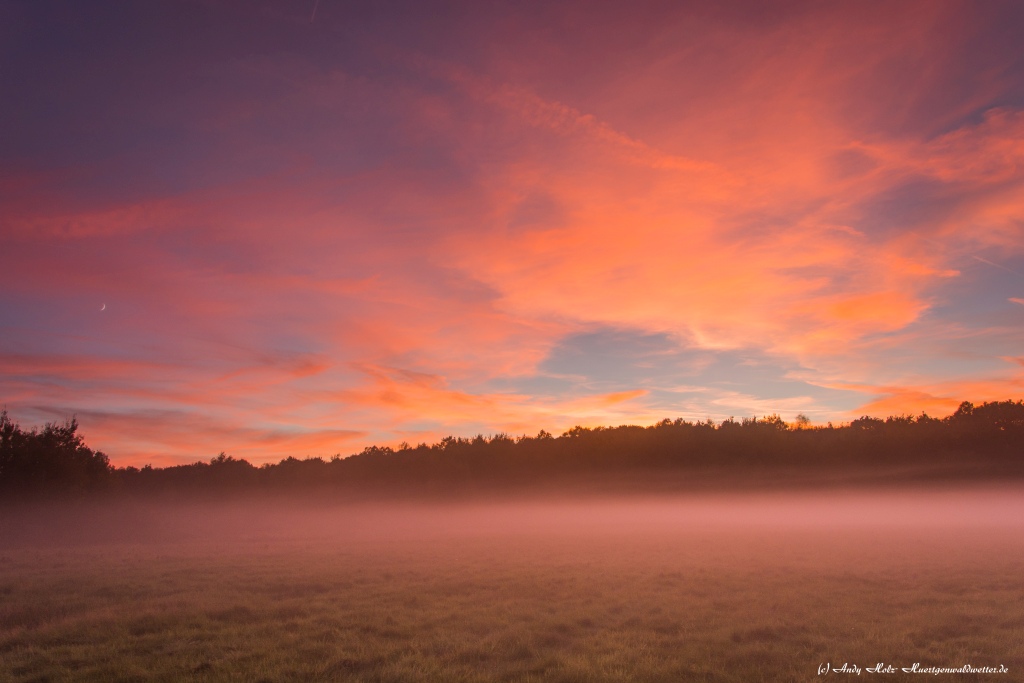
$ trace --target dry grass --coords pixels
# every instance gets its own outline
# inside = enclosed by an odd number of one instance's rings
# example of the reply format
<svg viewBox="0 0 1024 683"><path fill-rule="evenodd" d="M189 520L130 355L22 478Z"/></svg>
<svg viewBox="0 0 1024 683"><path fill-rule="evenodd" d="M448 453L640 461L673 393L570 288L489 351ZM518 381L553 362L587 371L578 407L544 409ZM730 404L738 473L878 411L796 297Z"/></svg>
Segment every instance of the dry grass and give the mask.
<svg viewBox="0 0 1024 683"><path fill-rule="evenodd" d="M190 521L195 533L139 533L130 538L9 544L0 554L0 679L18 681L296 681L319 680L388 681L801 681L816 678L819 663L974 665L1004 664L1009 676L939 676L940 680L1018 680L1024 663L1024 559L1019 528L887 526L879 527L689 523L678 516L642 522L652 511L598 514L591 510L494 513L478 510L437 514L411 510L382 514L364 510L306 511L301 534L295 514L233 512L200 528Z"/></svg>

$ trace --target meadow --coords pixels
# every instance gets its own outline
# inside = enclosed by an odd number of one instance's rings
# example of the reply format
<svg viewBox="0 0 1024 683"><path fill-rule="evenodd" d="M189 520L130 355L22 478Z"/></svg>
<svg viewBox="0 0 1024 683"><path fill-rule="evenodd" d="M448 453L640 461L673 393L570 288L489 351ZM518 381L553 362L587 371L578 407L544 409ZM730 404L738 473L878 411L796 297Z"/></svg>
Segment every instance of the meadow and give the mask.
<svg viewBox="0 0 1024 683"><path fill-rule="evenodd" d="M157 504L130 503L5 509L0 531L0 681L803 681L847 674L819 675L819 666L857 665L863 677L913 681L923 674L869 674L866 666L1006 666L1007 674L941 674L937 680L1021 680L1024 663L1024 499L1017 488L968 490L696 495L680 498L502 502L492 504L331 506L296 502Z"/></svg>

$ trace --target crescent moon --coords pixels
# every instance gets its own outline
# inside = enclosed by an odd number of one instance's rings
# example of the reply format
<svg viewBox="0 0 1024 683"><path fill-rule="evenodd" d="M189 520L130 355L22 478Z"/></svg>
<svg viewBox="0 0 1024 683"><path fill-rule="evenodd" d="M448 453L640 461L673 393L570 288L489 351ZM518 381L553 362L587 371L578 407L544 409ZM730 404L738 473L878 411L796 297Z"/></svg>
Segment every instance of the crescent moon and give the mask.
<svg viewBox="0 0 1024 683"><path fill-rule="evenodd" d="M104 311L106 307L105 303L103 303L100 310L103 311Z"/></svg>

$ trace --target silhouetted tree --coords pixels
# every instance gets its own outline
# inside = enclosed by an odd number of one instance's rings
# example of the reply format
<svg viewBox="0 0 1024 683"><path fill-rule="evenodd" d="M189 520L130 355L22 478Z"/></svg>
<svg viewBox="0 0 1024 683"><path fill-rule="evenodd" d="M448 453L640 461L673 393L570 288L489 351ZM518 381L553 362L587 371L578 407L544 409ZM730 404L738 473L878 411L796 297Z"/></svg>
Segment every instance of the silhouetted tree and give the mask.
<svg viewBox="0 0 1024 683"><path fill-rule="evenodd" d="M5 410L0 413L0 491L9 496L32 494L43 491L51 493L68 493L102 489L109 481L112 469L106 455L88 448L78 433L78 420L73 417L62 424L47 423L42 430L24 431L12 421Z"/></svg>
<svg viewBox="0 0 1024 683"><path fill-rule="evenodd" d="M161 468L111 468L105 455L87 448L78 432L77 419L26 432L0 412L0 493L7 497L104 490L146 494L159 493L218 495L229 492L309 491L340 492L350 495L387 491L441 494L458 491L491 491L601 479L613 483L646 476L646 481L682 481L696 471L724 472L723 481L748 472L841 470L858 474L895 468L923 471L988 473L992 476L1024 476L1024 401L1002 401L976 406L966 401L951 415L940 420L925 414L859 418L844 426L813 427L798 418L793 428L776 415L714 421L663 420L651 426L574 427L557 437L542 429L536 436L446 437L433 445L391 447L369 446L348 458L293 458L258 467L223 453L205 462Z"/></svg>

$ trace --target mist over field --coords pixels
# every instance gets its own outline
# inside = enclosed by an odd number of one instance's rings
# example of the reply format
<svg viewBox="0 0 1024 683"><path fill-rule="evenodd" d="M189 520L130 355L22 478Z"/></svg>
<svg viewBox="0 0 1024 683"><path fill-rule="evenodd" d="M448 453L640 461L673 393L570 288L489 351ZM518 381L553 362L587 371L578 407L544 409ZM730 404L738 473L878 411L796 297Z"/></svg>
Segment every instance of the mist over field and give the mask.
<svg viewBox="0 0 1024 683"><path fill-rule="evenodd" d="M106 455L87 446L75 420L25 429L0 410L0 651L12 680L365 680L565 681L798 680L827 672L889 668L901 675L915 676L913 667L1020 669L1024 644L1024 479L1019 444L1024 431L1024 401L964 403L950 417L864 417L844 426L789 425L777 416L716 423L668 419L647 427L573 428L560 436L448 438L429 446L370 447L348 458L290 458L257 466L226 454L176 467L114 467Z"/></svg>
<svg viewBox="0 0 1024 683"><path fill-rule="evenodd" d="M981 529L1010 535L1024 529L1024 486L992 485L923 487L871 488L753 492L697 493L675 496L655 495L503 498L493 502L411 502L393 501L334 504L301 496L202 502L89 501L55 502L9 507L0 521L0 536L7 547L67 544L211 542L306 542L328 546L338 543L376 543L383 546L476 537L515 538L526 542L561 537L595 538L616 535L672 539L703 533L754 533L765 537L797 532L872 533L882 537L901 531L917 531L927 536Z"/></svg>
<svg viewBox="0 0 1024 683"><path fill-rule="evenodd" d="M0 652L5 653L0 669L10 680L366 680L737 681L812 680L823 663L955 666L999 664L1019 673L1024 665L1024 496L1018 486L871 490L505 500L497 503L405 503L334 505L278 498L261 505L245 502L146 503L137 501L37 505L5 510L0 527Z"/></svg>

